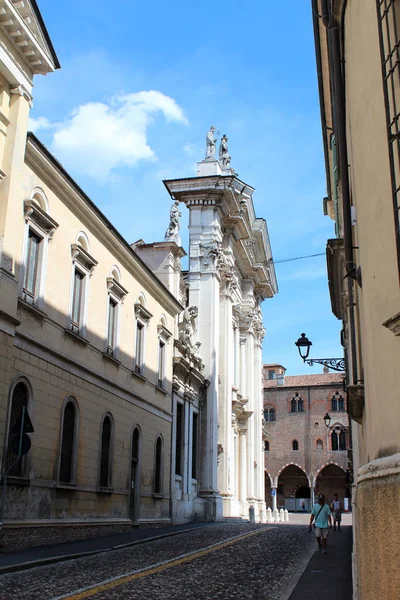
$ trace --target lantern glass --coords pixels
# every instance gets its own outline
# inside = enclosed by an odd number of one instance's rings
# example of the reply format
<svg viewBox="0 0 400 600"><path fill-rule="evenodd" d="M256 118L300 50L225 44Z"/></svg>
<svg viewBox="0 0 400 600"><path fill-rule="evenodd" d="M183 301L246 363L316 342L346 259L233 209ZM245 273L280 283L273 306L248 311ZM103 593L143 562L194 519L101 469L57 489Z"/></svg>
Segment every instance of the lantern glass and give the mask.
<svg viewBox="0 0 400 600"><path fill-rule="evenodd" d="M307 338L305 333L302 333L300 338L295 343L298 349L300 355L304 362L306 360L309 354L310 348L312 344L312 342Z"/></svg>
<svg viewBox="0 0 400 600"><path fill-rule="evenodd" d="M326 415L325 415L323 420L324 420L326 427L329 428L331 422L331 418L329 414L327 412Z"/></svg>

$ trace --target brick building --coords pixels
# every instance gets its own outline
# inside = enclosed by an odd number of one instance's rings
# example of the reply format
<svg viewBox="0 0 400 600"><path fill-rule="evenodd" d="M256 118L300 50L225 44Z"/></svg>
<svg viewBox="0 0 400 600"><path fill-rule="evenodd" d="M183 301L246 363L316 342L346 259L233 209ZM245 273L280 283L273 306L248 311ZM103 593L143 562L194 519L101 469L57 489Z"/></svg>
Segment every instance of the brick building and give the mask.
<svg viewBox="0 0 400 600"><path fill-rule="evenodd" d="M285 507L289 510L307 510L316 493L323 493L330 499L336 491L341 498L349 497L348 483L347 479L349 436L346 394L343 390L343 373L329 373L295 376L285 376L285 368L281 365L274 364L263 366L264 406L264 429L265 495L267 506ZM327 412L332 419L328 428L325 424L324 417Z"/></svg>

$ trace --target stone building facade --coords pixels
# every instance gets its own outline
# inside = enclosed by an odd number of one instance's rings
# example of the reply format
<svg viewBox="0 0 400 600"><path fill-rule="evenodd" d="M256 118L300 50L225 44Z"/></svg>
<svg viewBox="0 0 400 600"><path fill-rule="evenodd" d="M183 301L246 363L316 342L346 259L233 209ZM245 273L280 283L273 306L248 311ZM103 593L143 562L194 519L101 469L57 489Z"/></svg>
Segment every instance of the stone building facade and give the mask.
<svg viewBox="0 0 400 600"><path fill-rule="evenodd" d="M400 87L400 8L398 0L330 0L312 0L312 7L327 188L324 210L334 221L335 233L327 244L327 262L332 311L343 323L342 340L347 360L346 378L352 438L353 488L353 577L354 599L369 600L377 597L394 598L399 596L400 582L398 559L400 543L396 528L400 518L400 413L398 400L400 383L400 197L399 125ZM376 507L385 506L380 518L376 519Z"/></svg>
<svg viewBox="0 0 400 600"><path fill-rule="evenodd" d="M261 348L264 332L260 303L277 292L266 223L255 216L251 188L237 178L229 163L226 138L219 160L215 159L215 142L206 160L200 161L198 177L164 182L174 201L164 241L147 245L141 240L130 246L51 154L27 128L34 74L53 72L59 65L37 5L4 0L5 14L0 23L0 129L0 315L0 406L1 484L6 496L1 508L3 542L10 547L88 536L132 527L198 520L217 520L227 516L248 516L252 504L257 520L265 520L262 426ZM179 239L179 202L190 211L189 270L182 273L181 259L185 254ZM20 35L7 35L16 20L21 23Z"/></svg>
<svg viewBox="0 0 400 600"><path fill-rule="evenodd" d="M189 211L189 269L181 274L180 257L185 252L177 247L162 259L163 247L171 237L168 232L164 244L140 245L136 249L174 290L179 290L179 300L187 306L179 321L174 360L174 422L172 452L172 475L171 488L173 519L178 522L196 519L218 519L224 517L248 517L250 505L254 507L256 521L265 521L262 433L262 343L265 332L262 321L261 302L277 293L277 287L266 223L255 216L252 196L254 189L239 180L222 155L217 161L211 147L206 159L198 163L198 176L164 182L174 202L184 204ZM195 315L192 326L190 314ZM177 232L174 238L179 243Z"/></svg>
<svg viewBox="0 0 400 600"><path fill-rule="evenodd" d="M346 394L343 389L343 373L328 373L311 375L285 376L285 368L280 365L263 365L264 402L264 439L265 489L266 504L273 509L283 507L291 511L301 511L308 510L314 501L315 494L322 493L331 500L337 492L342 500L350 497L348 463L348 450L350 446ZM328 428L324 421L327 412L332 420Z"/></svg>
<svg viewBox="0 0 400 600"><path fill-rule="evenodd" d="M176 316L184 309L175 296L165 287L35 136L27 133L33 75L52 71L59 65L35 4L5 2L0 28L1 111L0 186L0 430L2 486L6 491L2 514L5 545L28 544L127 528L134 524L170 523L170 490L172 418L172 369ZM21 22L21 36L7 36L9 23L4 15ZM20 429L28 429L22 446L30 451L18 462ZM33 50L21 54L20 47Z"/></svg>

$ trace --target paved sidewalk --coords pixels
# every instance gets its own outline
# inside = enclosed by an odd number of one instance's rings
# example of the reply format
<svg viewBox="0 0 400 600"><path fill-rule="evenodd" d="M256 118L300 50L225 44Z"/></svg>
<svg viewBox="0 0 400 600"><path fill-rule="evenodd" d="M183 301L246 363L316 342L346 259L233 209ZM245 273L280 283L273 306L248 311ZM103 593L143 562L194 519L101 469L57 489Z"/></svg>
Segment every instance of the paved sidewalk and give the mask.
<svg viewBox="0 0 400 600"><path fill-rule="evenodd" d="M351 525L343 525L340 532L330 531L328 539L327 550L327 554L323 556L321 552L315 552L289 598L289 600L319 600L322 598L325 600L352 600L352 573L351 564L352 542L352 529Z"/></svg>
<svg viewBox="0 0 400 600"><path fill-rule="evenodd" d="M205 522L203 523L192 523L156 528L134 529L128 532L114 534L98 537L35 547L11 552L3 552L0 556L0 575L12 572L80 557L146 542L150 540L154 540L176 535L186 531L218 525L214 522Z"/></svg>

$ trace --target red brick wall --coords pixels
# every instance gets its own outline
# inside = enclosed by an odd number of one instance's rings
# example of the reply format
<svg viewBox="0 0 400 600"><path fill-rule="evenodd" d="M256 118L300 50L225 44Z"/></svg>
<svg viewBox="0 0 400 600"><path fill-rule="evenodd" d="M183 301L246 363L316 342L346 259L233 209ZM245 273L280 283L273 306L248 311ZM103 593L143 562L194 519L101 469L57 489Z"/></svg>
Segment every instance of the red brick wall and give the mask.
<svg viewBox="0 0 400 600"><path fill-rule="evenodd" d="M269 452L264 452L265 460L265 469L270 481L267 480L266 499L267 505L271 505L269 485L281 484L278 496L278 505L283 505L284 498L293 497L298 487L305 485L314 485L318 493L324 493L329 498L336 490L342 498L347 495L345 471L348 465L347 451L332 451L331 432L336 425L345 427L346 433L346 448L350 447L346 396L341 383L336 384L294 387L285 386L264 387L264 408L275 408L276 421L267 423L267 432L269 444ZM338 391L345 401L345 411L332 411L332 396ZM291 401L293 397L302 398L304 412L291 413ZM331 425L328 432L323 418L327 411L332 418ZM281 473L287 465L295 465L297 469L290 469L285 473ZM292 450L293 440L298 441L298 450ZM323 450L317 449L317 440L322 440ZM341 470L332 467L325 469L329 465L338 465Z"/></svg>

